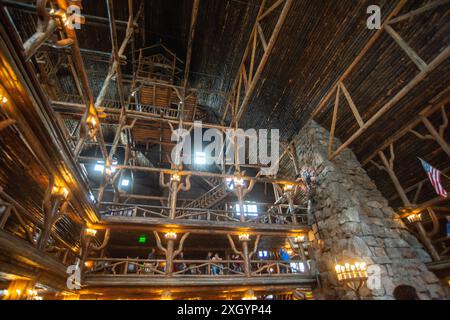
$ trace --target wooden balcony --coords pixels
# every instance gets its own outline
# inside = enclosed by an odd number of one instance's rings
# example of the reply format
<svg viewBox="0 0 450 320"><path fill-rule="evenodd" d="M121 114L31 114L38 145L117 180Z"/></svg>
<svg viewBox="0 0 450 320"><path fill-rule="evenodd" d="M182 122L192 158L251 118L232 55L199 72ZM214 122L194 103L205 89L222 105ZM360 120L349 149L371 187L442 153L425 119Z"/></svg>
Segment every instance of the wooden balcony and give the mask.
<svg viewBox="0 0 450 320"><path fill-rule="evenodd" d="M115 286L138 287L162 287L205 286L231 286L284 285L313 285L317 280L311 273L300 270L301 261L251 260L251 276L245 276L243 269L244 260L223 260L219 261L203 260L173 260L175 270L169 275L165 270L165 260L121 259L90 259L89 263L93 265L91 270L86 271L84 280L87 286L97 286L102 287Z"/></svg>
<svg viewBox="0 0 450 320"><path fill-rule="evenodd" d="M279 214L270 210L260 213L254 217L246 217L246 222L241 222L234 212L221 210L190 208L178 208L176 219L169 219L169 207L143 205L111 204L104 203L101 210L102 220L98 225L99 228L124 229L135 230L153 228L157 230L165 230L169 224L171 228L180 229L197 233L220 234L226 234L244 230L266 235L283 235L309 232L309 228L306 214L297 214L296 218L297 223L293 223L291 219L287 219L284 213Z"/></svg>

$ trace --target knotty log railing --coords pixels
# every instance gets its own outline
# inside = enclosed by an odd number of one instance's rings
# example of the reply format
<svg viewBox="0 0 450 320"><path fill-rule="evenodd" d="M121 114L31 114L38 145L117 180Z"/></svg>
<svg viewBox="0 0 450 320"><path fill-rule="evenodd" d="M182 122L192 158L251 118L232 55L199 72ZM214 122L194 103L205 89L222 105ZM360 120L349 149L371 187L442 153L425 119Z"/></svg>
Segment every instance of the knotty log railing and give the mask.
<svg viewBox="0 0 450 320"><path fill-rule="evenodd" d="M107 216L136 217L159 218L168 219L170 208L158 206L142 205L114 204L104 203L102 205L101 214ZM239 218L234 211L192 208L177 208L177 213L176 220L193 220L225 222L241 222ZM276 224L287 225L294 224L288 217L287 213L280 213L269 209L268 211L259 213L258 216L252 217L247 217L245 223L266 224ZM307 214L296 214L297 224L307 224Z"/></svg>
<svg viewBox="0 0 450 320"><path fill-rule="evenodd" d="M3 231L27 242L37 249L38 240L42 232L40 234L36 231L44 229L43 223L35 216L29 212L0 188L0 231ZM47 247L45 247L43 251L64 264L67 265L73 264L75 259L79 258L78 253L74 252L74 249L67 243L52 229L50 233L51 238L54 240L52 244ZM8 227L12 220L18 225L18 229Z"/></svg>
<svg viewBox="0 0 450 320"><path fill-rule="evenodd" d="M140 276L153 277L168 277L165 270L166 260L131 259L109 258L97 258L88 260L88 264L92 263L91 269L86 270L86 274L95 275L124 275L140 277ZM246 277L243 268L244 260L173 260L174 271L169 277L209 277L213 278L218 277ZM284 261L278 260L251 260L251 277L274 276L280 277L284 276L301 275L308 275L307 268L301 267L303 262L299 260Z"/></svg>
<svg viewBox="0 0 450 320"><path fill-rule="evenodd" d="M178 119L179 113L178 109L172 109L168 107L163 107L130 102L128 110L133 111L140 112L156 116L163 116L168 119ZM71 103L82 104L84 99L80 96L75 94L65 94L58 97L58 102ZM102 108L109 109L121 109L121 104L119 100L104 99L102 106Z"/></svg>

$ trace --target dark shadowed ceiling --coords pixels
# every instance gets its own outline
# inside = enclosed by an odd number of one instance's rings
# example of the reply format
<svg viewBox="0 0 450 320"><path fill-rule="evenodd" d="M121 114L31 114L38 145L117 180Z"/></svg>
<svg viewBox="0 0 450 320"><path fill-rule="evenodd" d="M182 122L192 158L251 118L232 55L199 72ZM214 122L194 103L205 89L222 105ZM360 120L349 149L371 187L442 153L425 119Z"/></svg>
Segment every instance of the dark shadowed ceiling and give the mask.
<svg viewBox="0 0 450 320"><path fill-rule="evenodd" d="M279 128L283 142L291 139L311 117L312 113L376 31L366 28L367 6L376 4L381 7L383 20L399 2L388 0L367 1L295 0L241 122L243 128ZM189 80L192 87L208 90L199 96L199 105L219 115L224 112L224 101L216 93L229 91L234 80L259 9L260 0L200 0ZM363 119L367 120L398 92L406 84L418 74L419 69L385 32L344 82ZM350 146L362 162L399 129L400 124L409 122L438 95L448 90L450 64L448 59ZM160 42L165 44L185 61L193 0L144 0L144 18L139 24L139 31L134 40L135 49ZM95 93L106 72L111 46L105 1L84 0L83 13L86 17L86 25L77 33L81 44ZM395 29L427 64L449 45L449 3L395 25ZM401 180L407 187L417 180L415 174L420 168L415 157L422 156L440 168L450 167L449 159L434 144L420 141L407 134L399 143L397 159ZM34 1L5 1L23 39L27 39L35 29ZM344 97L340 98L336 136L344 141L356 131L358 126ZM127 0L114 0L119 42L124 35L128 13ZM369 173L386 196L390 198L396 195L388 177L368 164ZM330 129L334 96L317 116L316 121ZM429 4L432 0L410 0L401 11L400 15ZM90 60L89 53L105 57L104 62ZM131 63L122 67L126 79L131 73ZM131 45L126 50L128 62L132 60ZM134 6L135 13L139 6L136 0ZM434 122L438 126L440 119L435 117Z"/></svg>

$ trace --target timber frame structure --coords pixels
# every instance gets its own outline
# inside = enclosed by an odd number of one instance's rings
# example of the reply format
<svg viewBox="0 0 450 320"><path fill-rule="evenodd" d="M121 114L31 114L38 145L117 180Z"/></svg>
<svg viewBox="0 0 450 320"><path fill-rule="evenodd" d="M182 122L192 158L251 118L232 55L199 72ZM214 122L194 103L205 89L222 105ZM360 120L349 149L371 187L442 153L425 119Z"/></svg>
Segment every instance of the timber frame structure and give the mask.
<svg viewBox="0 0 450 320"><path fill-rule="evenodd" d="M331 68L324 56L315 70L301 67L294 53L320 55L289 40L298 24L313 38L300 13L312 9L300 0L250 0L248 5L228 0L215 6L203 0L180 1L175 7L184 18L176 36L166 36L149 15L156 5L139 0L72 1L60 0L0 1L0 132L1 136L0 203L0 275L11 281L5 288L37 289L43 298L152 298L242 298L250 288L259 297L273 296L288 300L320 288L321 282L313 254L322 244L313 235L314 213L312 207L315 192L304 175L304 164L299 163L294 136L307 121L315 120L330 131L328 157L332 162L350 147L396 212L423 244L434 261L428 267L443 279L450 276L449 236L442 231L449 213L449 198L435 197L426 176L409 174L418 168L416 156L426 156L446 175L450 173L449 100L448 76L450 49L447 42L437 44L445 30L438 11L449 10L450 0L419 1L420 5L401 0L383 5L384 18L380 30L362 30L352 42L337 44L331 39L322 55L342 51L343 61L332 55L337 68ZM170 138L181 128L192 134L200 120L204 129L216 129L226 138L228 129L263 128L273 117L272 127L291 119L281 136L281 153L275 162L281 169L275 176L261 176L262 164L185 165L170 158L177 142ZM206 36L202 27L211 27L208 14L228 14L239 20L239 39L233 40L230 21L220 21L229 38L234 61L213 52L225 52L226 45ZM402 34L407 24L426 15L438 34L426 48L427 29L409 41ZM342 21L360 22L365 2L354 7L355 15L337 14L335 37L353 38L350 30L337 28ZM372 67L378 57L373 54L394 56L404 72L394 80L388 66ZM74 289L66 287L67 267L79 268L81 276ZM373 69L385 77L374 85L369 99L362 98ZM303 76L304 87L292 87L294 72ZM422 213L422 221L407 223L411 213ZM215 46L211 54L217 61L211 62L204 54L213 42ZM290 259L279 259L280 247L289 252ZM73 4L81 9L81 15L67 13ZM239 158L235 140L230 139L235 159ZM308 90L307 101L297 101L297 96ZM70 27L73 19L82 25L80 30ZM427 142L418 155L415 144ZM209 253L222 252L222 259L215 258ZM323 20L331 9L327 3ZM109 41L103 41L107 29ZM343 139L336 147L335 138ZM25 298L19 294L10 299ZM122 295L115 289L124 288Z"/></svg>

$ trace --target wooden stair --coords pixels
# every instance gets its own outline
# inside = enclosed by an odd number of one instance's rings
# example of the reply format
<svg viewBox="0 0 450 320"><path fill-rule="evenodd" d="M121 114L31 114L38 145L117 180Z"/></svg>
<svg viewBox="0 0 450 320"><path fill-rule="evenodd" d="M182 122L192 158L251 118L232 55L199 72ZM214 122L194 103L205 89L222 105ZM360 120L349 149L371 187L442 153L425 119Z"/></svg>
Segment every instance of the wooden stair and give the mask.
<svg viewBox="0 0 450 320"><path fill-rule="evenodd" d="M220 182L212 189L195 200L187 204L184 208L189 208L206 209L211 208L227 197L229 193L229 191L225 184L220 179L210 178L204 178L211 183L218 182L217 180Z"/></svg>

